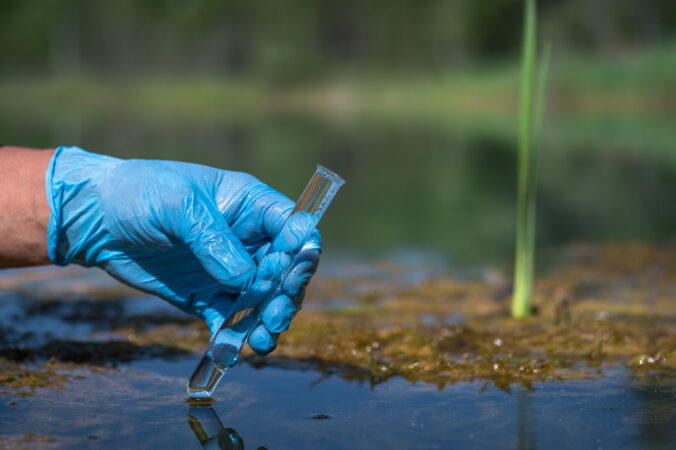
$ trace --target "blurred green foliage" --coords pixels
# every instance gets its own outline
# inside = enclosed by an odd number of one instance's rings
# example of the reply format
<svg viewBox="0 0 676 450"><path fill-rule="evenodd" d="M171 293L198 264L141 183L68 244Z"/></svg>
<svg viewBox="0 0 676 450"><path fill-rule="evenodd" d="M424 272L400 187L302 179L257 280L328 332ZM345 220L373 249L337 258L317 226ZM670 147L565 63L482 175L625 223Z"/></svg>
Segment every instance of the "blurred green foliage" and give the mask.
<svg viewBox="0 0 676 450"><path fill-rule="evenodd" d="M379 251L402 248L426 248L438 251L461 263L509 262L514 250L518 76L523 0L325 0L178 1L174 0L24 0L0 2L0 142L40 147L69 144L122 157L177 159L250 172L289 195L296 195L317 161L336 170L349 181L322 225L328 247ZM575 240L665 240L673 236L674 208L669 207L676 193L676 137L673 116L676 111L676 0L538 0L540 37L555 43L543 152L538 211L538 259L547 259L549 250Z"/></svg>
<svg viewBox="0 0 676 450"><path fill-rule="evenodd" d="M66 72L91 71L126 75L142 72L214 72L232 74L257 74L276 80L295 80L353 68L427 70L460 66L493 59L514 58L518 55L522 0L371 0L284 0L198 0L192 1L162 0L24 0L0 2L0 69L2 73ZM626 52L639 47L663 43L672 37L676 28L676 3L672 0L541 0L539 4L542 34L556 42L558 48L581 52Z"/></svg>

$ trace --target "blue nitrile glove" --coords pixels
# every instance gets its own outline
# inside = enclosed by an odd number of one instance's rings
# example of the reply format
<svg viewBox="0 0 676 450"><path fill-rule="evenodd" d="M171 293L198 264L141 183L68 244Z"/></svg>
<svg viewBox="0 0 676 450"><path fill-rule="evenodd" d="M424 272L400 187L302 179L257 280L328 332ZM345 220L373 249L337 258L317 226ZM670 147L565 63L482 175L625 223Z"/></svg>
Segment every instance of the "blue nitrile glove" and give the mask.
<svg viewBox="0 0 676 450"><path fill-rule="evenodd" d="M126 160L86 152L76 147L58 147L46 174L47 197L52 211L48 232L48 248L51 261L59 265L74 263L87 267L98 266L122 282L165 299L182 310L205 318L212 335L218 330L240 292L252 287L257 269L267 271L266 278L281 276L292 263L289 254L297 250L307 234L312 232L295 260L295 266L282 285L284 294L273 299L263 313L263 325L258 326L249 338L249 344L257 353L266 354L275 348L277 335L286 329L301 304L306 286L317 267L320 251L320 236L309 220L290 220L283 226L294 205L292 201L250 175L193 164L168 161ZM274 238L274 249L287 253L275 253L266 257L266 263L257 266ZM304 219L299 213L291 218Z"/></svg>

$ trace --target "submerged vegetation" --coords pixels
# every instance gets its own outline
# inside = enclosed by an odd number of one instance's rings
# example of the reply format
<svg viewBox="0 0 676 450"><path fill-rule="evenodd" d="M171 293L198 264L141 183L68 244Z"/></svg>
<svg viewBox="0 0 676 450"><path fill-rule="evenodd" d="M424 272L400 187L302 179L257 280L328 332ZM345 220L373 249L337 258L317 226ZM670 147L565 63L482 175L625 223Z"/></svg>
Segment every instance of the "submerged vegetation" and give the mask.
<svg viewBox="0 0 676 450"><path fill-rule="evenodd" d="M8 395L25 396L33 394L37 387L47 387L57 389L61 389L63 384L69 379L55 370L56 363L51 360L37 367L28 367L0 357L0 390L0 394Z"/></svg>
<svg viewBox="0 0 676 450"><path fill-rule="evenodd" d="M655 271L669 274L669 268L676 268L676 259L664 251L638 246L629 248L586 249L575 262L563 266L536 284L535 295L536 317L517 322L509 317L508 287L503 283L468 282L445 278L431 280L418 286L358 303L371 308L349 308L343 311L305 311L289 333L283 335L280 347L274 356L313 361L334 367L347 366L344 376L378 383L394 376L402 376L411 381L424 381L442 386L459 381L479 381L507 389L513 382L529 386L536 381L576 378L601 375L604 370L619 364L635 370L653 370L674 376L676 367L676 344L674 303L667 292L674 280L654 275Z"/></svg>
<svg viewBox="0 0 676 450"><path fill-rule="evenodd" d="M405 283L402 269L390 264L373 266L382 276L320 277L311 284L304 310L295 319L290 330L282 335L277 351L266 357L254 356L248 349L242 358L255 366L268 365L317 371L375 385L396 376L415 382L431 383L440 387L460 381L474 381L508 390L514 383L530 387L536 382L601 376L609 369L620 366L636 372L648 371L668 377L676 376L676 321L673 292L676 287L676 253L673 249L636 245L571 248L560 266L536 281L534 293L535 316L517 321L510 316L509 282L498 274L475 280L462 280L449 275L433 277L416 284ZM24 345L21 352L8 340L12 333L4 333L0 343L3 393L32 392L37 386L58 387L80 367L108 370L121 363L141 358L174 358L202 352L209 334L201 321L164 317L150 310L146 321L143 316L129 317L125 307L105 308L121 300L108 294L100 298L93 286L88 302L70 302L52 294L45 299L25 297L22 301L39 320L40 308L71 323L95 320L93 304L105 317L91 337L91 342L73 342L57 336L35 346ZM4 277L4 289L26 292L25 284ZM73 309L87 309L84 315L73 314ZM51 357L46 366L38 364Z"/></svg>

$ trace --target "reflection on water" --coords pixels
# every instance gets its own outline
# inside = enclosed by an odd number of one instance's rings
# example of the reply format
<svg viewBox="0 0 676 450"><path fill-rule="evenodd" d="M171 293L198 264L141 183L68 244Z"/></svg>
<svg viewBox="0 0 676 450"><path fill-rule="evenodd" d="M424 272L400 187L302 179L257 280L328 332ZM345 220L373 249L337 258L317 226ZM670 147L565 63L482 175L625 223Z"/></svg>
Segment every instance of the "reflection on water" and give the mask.
<svg viewBox="0 0 676 450"><path fill-rule="evenodd" d="M244 440L235 430L224 426L215 410L212 406L191 406L188 410L188 424L204 449L244 450ZM537 449L536 440L534 396L534 390L522 387L516 387L516 425L517 449L522 450L533 450ZM312 418L325 419L331 417L324 414L315 414Z"/></svg>
<svg viewBox="0 0 676 450"><path fill-rule="evenodd" d="M332 418L330 422L348 426L340 431L333 427L323 431L326 441L321 448L345 448L357 435L364 448L409 448L419 446L437 448L467 447L478 448L512 448L511 441L519 450L534 450L538 448L673 448L676 417L673 379L656 378L648 373L642 375L614 373L607 379L577 381L570 384L546 383L532 389L516 386L511 393L501 392L497 398L493 392L473 389L467 384L450 389L455 392L448 393L450 404L440 399L445 396L440 392L435 396L426 390L402 383L378 387L386 392L366 392L335 401L332 406L337 415L313 414L312 418ZM313 421L299 427L298 421L305 422L309 417L299 417L291 402L271 416L275 418L278 435L259 426L261 417L255 414L250 417L257 423L244 425L245 432L241 435L233 428L225 428L214 406L191 406L188 410L188 423L203 448L245 449L244 436L259 443L265 435L270 442L286 448L303 447L314 438ZM242 415L249 416L245 411L227 414L233 421L242 423ZM355 401L357 406L342 411L350 411L348 418L340 412L344 407L341 403ZM337 378L325 377L329 382L328 393L337 388ZM373 410L370 400L381 404ZM404 420L394 412L392 407L404 415ZM312 382L308 386L313 389L317 384ZM638 401L632 404L632 395ZM298 395L296 390L290 396Z"/></svg>
<svg viewBox="0 0 676 450"><path fill-rule="evenodd" d="M17 447L28 446L18 440L31 433L53 439L50 448L80 448L94 445L98 448L149 448L274 448L350 448L358 441L360 448L537 448L673 448L676 443L674 413L674 379L659 379L649 374L640 381L624 371L612 372L607 377L585 380L537 383L534 390L516 390L511 394L493 387L482 390L478 383L458 383L440 391L434 386L423 383L411 384L402 379L391 379L372 390L337 377L328 378L323 383L312 385L317 376L315 372L268 367L258 370L245 365L230 374L213 407L189 408L186 425L185 378L194 364L194 359L152 360L120 365L118 371L76 370L61 390L39 388L34 395L25 397L0 395L0 446ZM312 420L313 416L331 416L329 420Z"/></svg>
<svg viewBox="0 0 676 450"><path fill-rule="evenodd" d="M674 393L664 389L660 382L649 376L641 380L632 377L628 379L629 392L635 393L639 402L644 403L639 416L641 441L643 446L651 448L666 446L673 440L675 411ZM245 448L243 438L232 428L226 428L221 421L215 409L211 406L192 406L187 410L188 424L204 449L214 449L241 450ZM512 394L515 398L516 434L516 447L520 450L537 450L535 391L518 385ZM316 413L315 418L328 418L329 416ZM602 411L612 411L616 408L605 406Z"/></svg>
<svg viewBox="0 0 676 450"><path fill-rule="evenodd" d="M674 393L667 390L653 378L649 377L644 380L629 379L628 384L640 402L645 402L641 410L639 430L641 445L647 448L658 448L667 447L673 440L674 424ZM226 428L221 421L215 409L211 406L191 406L188 410L188 424L204 449L212 449L243 450L245 447L243 438L232 428ZM533 450L537 449L535 390L518 386L514 391L516 416L516 447L520 450ZM616 408L605 406L602 411L612 411ZM599 430L599 436L607 437L605 430ZM329 416L317 414L321 419ZM573 435L570 441L576 441ZM569 414L575 413L569 410Z"/></svg>
<svg viewBox="0 0 676 450"><path fill-rule="evenodd" d="M669 383L647 374L635 374L630 377L628 384L628 391L640 407L641 413L637 423L642 443L647 447L654 447L667 446L675 441L676 427L676 385Z"/></svg>
<svg viewBox="0 0 676 450"><path fill-rule="evenodd" d="M219 417L211 406L191 406L188 410L188 424L204 449L244 450L244 442L234 429L224 427Z"/></svg>
<svg viewBox="0 0 676 450"><path fill-rule="evenodd" d="M521 386L517 386L515 391L516 399L517 431L517 448L520 450L534 450L537 448L536 443L535 415L534 400L534 394L533 390Z"/></svg>

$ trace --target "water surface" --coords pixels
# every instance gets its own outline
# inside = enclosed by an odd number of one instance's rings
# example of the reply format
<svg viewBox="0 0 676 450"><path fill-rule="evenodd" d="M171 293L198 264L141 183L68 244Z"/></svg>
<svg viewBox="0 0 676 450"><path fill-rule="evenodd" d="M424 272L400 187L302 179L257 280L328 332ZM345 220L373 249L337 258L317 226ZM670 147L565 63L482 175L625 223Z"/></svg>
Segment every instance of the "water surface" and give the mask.
<svg viewBox="0 0 676 450"><path fill-rule="evenodd" d="M194 417L203 420L202 428L221 442L236 442L247 448L509 448L673 448L676 443L676 380L669 371L631 370L625 365L599 365L597 376L578 380L534 382L529 388L518 384L497 387L488 381L460 382L449 384L412 383L399 376L373 383L348 367L330 366L292 359L264 366L242 362L226 373L212 406L190 411L184 386L201 354L186 352L172 346L134 345L133 334L120 336L119 330L148 329L165 324L178 325L177 334L168 340L183 340L193 332L192 319L158 299L137 294L95 270L45 268L29 270L3 271L0 281L6 292L0 292L1 356L1 375L19 366L34 369L51 356L56 363L54 371L66 377L61 389L37 386L32 395L20 395L30 389L0 388L0 446L38 448L201 448ZM371 287L385 276L387 271L373 267L366 271ZM411 279L401 277L405 286L420 280L421 272ZM327 303L335 309L339 299Z"/></svg>
<svg viewBox="0 0 676 450"><path fill-rule="evenodd" d="M314 372L267 367L260 370L242 364L229 372L219 387L217 400L212 406L224 427L234 430L248 448L434 448L671 448L676 441L676 428L674 382L647 376L642 380L620 370L594 380L542 383L530 390L518 387L510 393L491 387L481 389L480 383L459 383L439 391L433 385L409 383L401 379L393 379L372 389L367 386ZM54 438L49 447L88 446L110 448L201 448L187 420L189 406L185 401L184 385L195 358L178 361L150 360L122 366L115 372L100 373L87 370L76 371L82 378L66 384L63 390L40 389L34 396L16 399L16 404L10 406L5 396L0 407L0 431L5 440L19 438L29 432Z"/></svg>

